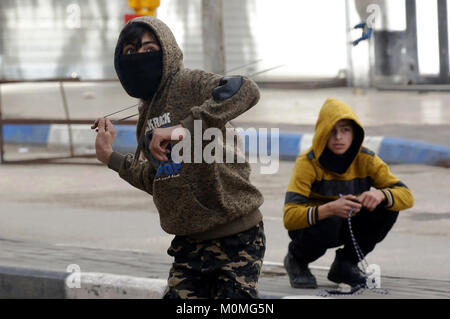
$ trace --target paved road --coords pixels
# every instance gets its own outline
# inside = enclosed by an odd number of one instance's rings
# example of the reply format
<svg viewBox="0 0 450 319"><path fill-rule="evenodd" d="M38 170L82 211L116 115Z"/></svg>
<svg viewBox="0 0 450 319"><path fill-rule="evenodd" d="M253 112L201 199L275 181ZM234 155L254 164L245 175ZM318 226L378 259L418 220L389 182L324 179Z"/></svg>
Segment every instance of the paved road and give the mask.
<svg viewBox="0 0 450 319"><path fill-rule="evenodd" d="M118 178L114 172L99 165L60 165L49 164L37 166L0 165L0 246L0 264L27 267L35 267L63 271L71 263L79 264L83 271L105 272L148 277L166 278L170 260L165 253L172 237L161 230L155 206L147 194L133 188ZM422 290L424 296L442 296L442 286L450 287L450 254L448 248L450 232L450 200L448 184L450 170L438 167L398 165L391 168L412 190L416 199L415 207L402 213L392 232L373 254L368 256L368 262L381 265L383 278L412 278L405 279L403 288L396 287L394 279L390 280L393 289L404 289L403 293L420 293L410 291L408 287L429 287ZM280 162L279 171L277 175L261 175L257 164L253 165L252 181L263 191L265 202L262 209L264 215L267 239L266 265L261 287L268 294L317 294L318 292L292 290L289 286L281 265L287 247L288 237L282 225L282 205L286 187L294 162ZM324 288L331 284L326 279L326 269L334 258L333 250L329 250L326 255L312 265ZM420 285L410 280L422 280ZM436 295L433 289L440 286Z"/></svg>
<svg viewBox="0 0 450 319"><path fill-rule="evenodd" d="M49 269L64 271L69 263L78 263L83 271L97 271L148 277L166 278L170 260L166 254L171 238L160 229L158 215L150 197L121 181L115 173L99 165L0 165L0 264ZM450 170L445 168L410 165L394 165L391 170L412 189L416 200L414 208L403 212L389 235L368 258L368 262L379 264L388 287L397 296L449 297L450 277L450 255L448 247L450 232ZM414 139L450 146L450 94L445 92L432 93L363 91L346 88L301 91L261 90L261 100L257 106L235 120L235 124L245 127L279 127L281 131L312 132L322 102L330 95L340 99L353 107L365 126L367 135L380 135ZM281 264L289 240L281 219L284 194L294 162L280 162L278 175L260 175L258 165L253 165L252 181L263 191L265 199L263 210L267 239L267 250L261 287L267 294L317 294L317 292L294 290L290 288ZM58 87L55 83L2 84L2 114L6 117L64 118L64 114ZM71 118L96 118L136 102L125 95L117 82L88 84L71 83L66 85ZM12 146L7 148L6 158L27 158L59 151L29 147ZM313 264L313 270L324 288L331 284L325 279L326 271L333 259L333 251L329 250L326 255Z"/></svg>

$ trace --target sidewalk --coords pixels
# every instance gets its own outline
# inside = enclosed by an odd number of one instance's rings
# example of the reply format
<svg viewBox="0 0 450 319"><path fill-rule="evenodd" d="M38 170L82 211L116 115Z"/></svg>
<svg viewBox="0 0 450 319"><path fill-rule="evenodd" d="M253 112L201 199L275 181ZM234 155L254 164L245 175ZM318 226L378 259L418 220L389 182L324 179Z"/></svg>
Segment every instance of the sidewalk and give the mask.
<svg viewBox="0 0 450 319"><path fill-rule="evenodd" d="M364 145L372 150L389 164L420 164L450 167L450 147L408 139L384 136L365 136ZM236 121L232 124L245 130L240 134L245 140L245 136L258 138L258 142L265 137L269 142L267 151L263 151L263 154L273 154L272 145L276 139L279 144L279 159L284 160L295 160L300 153L306 150L312 145L313 133L304 133L280 131L280 126L282 130L284 125L278 125L275 132L273 127L264 126L260 123L250 127L248 123L241 123ZM55 125L4 125L3 134L5 142L11 144L27 144L57 148L67 148L70 142L67 125ZM93 148L95 144L95 136L87 125L72 125L71 129L76 153L92 154L96 152ZM133 153L137 146L135 126L126 125L116 127L117 137L113 146L115 150L125 153ZM260 151L260 143L256 148ZM248 151L248 143L245 147Z"/></svg>
<svg viewBox="0 0 450 319"><path fill-rule="evenodd" d="M68 165L49 164L45 165L0 165L0 235L0 292L22 294L26 291L34 296L49 297L56 291L58 297L75 297L80 296L96 298L108 296L117 298L158 296L164 289L171 261L166 252L173 237L161 231L156 208L148 195L123 182L116 173L102 166L92 165ZM367 260L382 267L382 288L389 289L389 296L368 292L350 298L449 298L450 277L448 245L450 233L450 200L448 184L448 169L439 167L408 165L392 165L391 170L412 190L416 200L415 206L401 214L392 231ZM320 286L319 290L299 290L291 288L282 264L289 240L282 221L282 209L285 189L292 170L293 162L280 162L279 172L274 175L259 174L257 165L252 165L252 182L263 193L265 200L261 210L263 214L267 241L267 247L260 284L261 297L280 297L293 296L298 298L317 297L321 290L332 288L333 284L326 279L327 270L335 256L332 249L312 265L312 271L317 276ZM65 289L64 283L68 276L67 266L77 264L87 281L83 290ZM25 283L34 283L38 287L32 289L27 285L20 291L11 291L12 287L20 288ZM49 291L43 289L50 284L56 288ZM30 276L39 279L30 281Z"/></svg>
<svg viewBox="0 0 450 319"><path fill-rule="evenodd" d="M235 127L250 128L278 128L280 133L280 159L292 160L310 145L316 119L321 106L327 97L335 97L352 106L366 130L366 143L388 163L402 163L434 165L450 167L450 94L446 92L398 92L370 90L357 90L350 88L330 88L332 89L296 90L262 89L260 103L231 122ZM64 115L56 84L42 83L2 84L2 115L4 119L15 118L34 118L63 119ZM65 83L71 119L94 119L122 108L126 105L133 105L137 101L126 96L118 81L104 83ZM66 125L4 125L4 136L6 143L30 143L36 145L67 146L69 139ZM72 132L76 148L83 153L92 153L96 133L91 131L89 125L72 125ZM136 146L134 126L117 126L118 136L115 146L118 150L132 152ZM136 109L131 109L110 118L117 119L136 113ZM46 108L34 102L40 99Z"/></svg>

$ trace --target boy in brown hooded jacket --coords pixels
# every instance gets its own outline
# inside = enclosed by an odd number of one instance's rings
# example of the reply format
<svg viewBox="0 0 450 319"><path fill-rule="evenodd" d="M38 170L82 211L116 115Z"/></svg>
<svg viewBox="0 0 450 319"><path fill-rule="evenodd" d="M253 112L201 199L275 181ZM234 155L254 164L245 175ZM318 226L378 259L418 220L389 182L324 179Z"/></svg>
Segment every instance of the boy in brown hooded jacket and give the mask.
<svg viewBox="0 0 450 319"><path fill-rule="evenodd" d="M170 150L174 142L190 138L195 142L194 121L201 124L201 134L208 128L216 128L225 133L234 129L227 123L256 104L259 99L259 90L253 81L241 76L227 77L198 70L191 70L183 67L183 55L170 29L161 20L151 17L140 17L129 21L120 34L115 53L115 68L122 85L129 95L141 99L137 129L138 148L135 155L123 155L112 150L115 134L114 127L108 119L98 118L92 128L98 127L96 146L97 158L119 173L119 176L134 186L152 195L159 213L161 226L167 233L176 235L167 253L174 258L168 281L168 290L164 298L257 298L257 283L265 250L265 239L261 214L259 208L263 202L262 194L249 182L250 168L248 163L233 163L177 162L171 159ZM223 143L224 155L231 150Z"/></svg>

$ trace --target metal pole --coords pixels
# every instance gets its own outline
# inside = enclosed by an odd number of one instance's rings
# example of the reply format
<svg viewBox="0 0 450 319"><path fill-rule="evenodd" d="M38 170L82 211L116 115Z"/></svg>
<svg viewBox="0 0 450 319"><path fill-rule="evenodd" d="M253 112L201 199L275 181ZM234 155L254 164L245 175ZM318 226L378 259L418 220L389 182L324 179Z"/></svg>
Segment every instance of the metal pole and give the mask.
<svg viewBox="0 0 450 319"><path fill-rule="evenodd" d="M4 146L3 133L2 114L1 108L2 100L1 102L2 96L2 88L0 84L0 163L4 163Z"/></svg>
<svg viewBox="0 0 450 319"><path fill-rule="evenodd" d="M449 54L448 50L449 46L448 37L448 27L447 4L447 0L438 0L438 22L439 44L440 70L440 81L443 83L449 83Z"/></svg>
<svg viewBox="0 0 450 319"><path fill-rule="evenodd" d="M207 71L219 74L225 74L225 60L223 34L223 29L222 0L202 0L202 21L204 66L206 71Z"/></svg>
<svg viewBox="0 0 450 319"><path fill-rule="evenodd" d="M410 62L408 63L409 75L409 84L417 84L419 81L418 50L417 45L417 31L416 8L416 0L405 0L406 14L406 21L407 27L406 31L407 43L406 41L407 54Z"/></svg>
<svg viewBox="0 0 450 319"><path fill-rule="evenodd" d="M59 82L60 84L60 90L63 102L63 104L67 120L70 120L70 118L67 100L66 97L63 85L63 82ZM68 132L70 147L70 153L72 157L74 156L74 152L73 139L72 135L71 124L68 124Z"/></svg>
<svg viewBox="0 0 450 319"><path fill-rule="evenodd" d="M350 5L349 0L345 0L346 20L346 32L347 38L346 36L347 46L347 64L346 81L347 87L353 87L354 85L354 81L352 53L352 48L350 32L351 32L350 14Z"/></svg>

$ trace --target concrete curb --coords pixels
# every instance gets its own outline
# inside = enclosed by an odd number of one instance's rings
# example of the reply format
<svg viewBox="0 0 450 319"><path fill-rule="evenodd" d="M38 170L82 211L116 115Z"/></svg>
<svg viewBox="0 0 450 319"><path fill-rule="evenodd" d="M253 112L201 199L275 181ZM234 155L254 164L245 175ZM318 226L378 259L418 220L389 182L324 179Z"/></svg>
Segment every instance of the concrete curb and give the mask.
<svg viewBox="0 0 450 319"><path fill-rule="evenodd" d="M8 267L0 266L0 299L57 299L65 297L65 291L64 284L65 278L70 274L60 272L46 271L31 269L25 269L13 267Z"/></svg>
<svg viewBox="0 0 450 319"><path fill-rule="evenodd" d="M80 273L74 272L67 277L64 284L65 290L65 298L70 299L161 299L167 287L167 280L160 279L142 278L128 276L100 273Z"/></svg>
<svg viewBox="0 0 450 319"><path fill-rule="evenodd" d="M0 266L0 299L162 299L167 288L167 280L159 279L135 277L103 273L66 272L50 271L12 267ZM323 299L323 297L311 295L285 295L279 296L268 295L261 291L258 296L262 299Z"/></svg>
<svg viewBox="0 0 450 319"><path fill-rule="evenodd" d="M66 272L48 271L11 267L0 266L0 299L160 299L164 294L167 284L167 280L135 277L101 273Z"/></svg>
<svg viewBox="0 0 450 319"><path fill-rule="evenodd" d="M364 145L370 148L389 164L420 164L450 167L450 147L412 140L381 136L367 136ZM248 153L261 156L268 155L274 156L278 148L279 157L283 160L295 160L297 156L311 146L313 134L281 132L277 129L249 129L239 131L246 142L245 146ZM5 143L25 144L49 146L67 146L69 139L67 125L3 125L3 135ZM93 153L96 133L91 130L89 125L72 125L72 134L76 152ZM117 135L114 148L122 153L134 152L137 145L134 126L124 125L116 127ZM253 142L257 143L251 148Z"/></svg>
<svg viewBox="0 0 450 319"><path fill-rule="evenodd" d="M33 269L0 266L0 299L161 299L164 295L167 288L167 280L127 276L103 273L66 272L48 271ZM273 296L260 293L260 299L279 299L290 298L290 296ZM304 296L309 299L319 297L313 296Z"/></svg>

